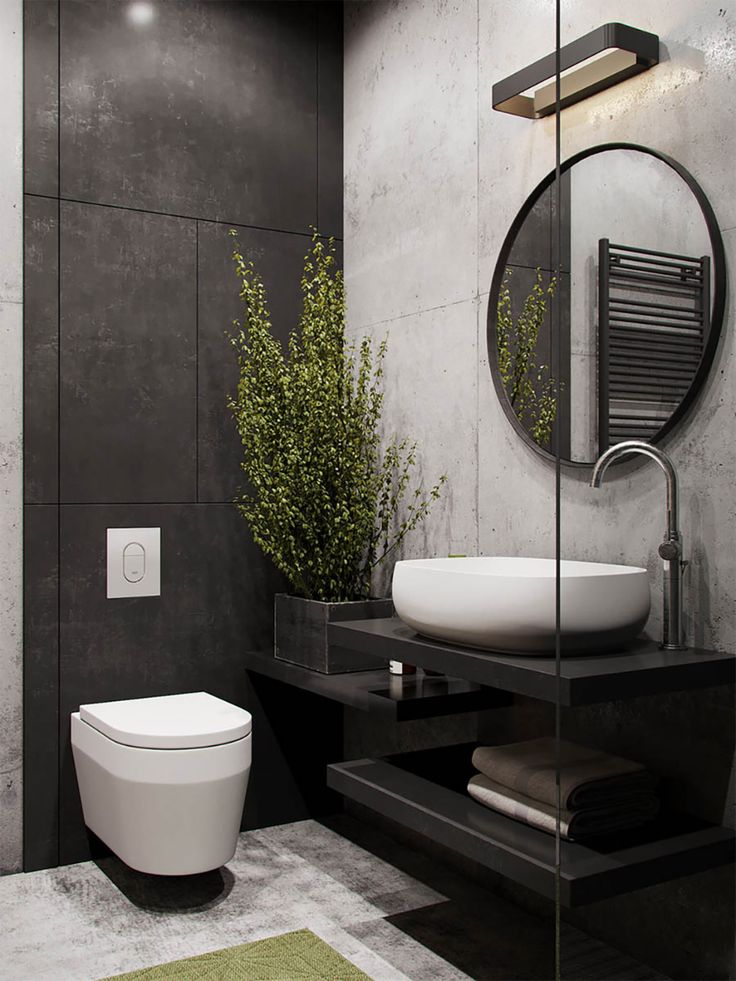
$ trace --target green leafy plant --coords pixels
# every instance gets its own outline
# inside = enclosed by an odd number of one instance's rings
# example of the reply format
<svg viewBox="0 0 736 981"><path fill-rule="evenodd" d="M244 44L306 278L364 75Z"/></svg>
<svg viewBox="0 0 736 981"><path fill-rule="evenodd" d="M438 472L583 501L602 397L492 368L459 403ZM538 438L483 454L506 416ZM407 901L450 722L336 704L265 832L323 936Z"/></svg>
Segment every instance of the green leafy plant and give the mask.
<svg viewBox="0 0 736 981"><path fill-rule="evenodd" d="M503 384L510 402L518 418L538 445L549 444L557 410L557 385L547 365L537 363L537 348L540 329L546 315L548 300L554 296L556 283L554 276L547 287L543 285L541 268L537 268L535 283L524 301L521 312L515 321L512 312L512 298L509 282L513 271L507 267L498 299L496 320L498 364Z"/></svg>
<svg viewBox="0 0 736 981"><path fill-rule="evenodd" d="M396 550L405 537L426 517L445 479L445 475L426 494L420 486L411 487L417 444L395 438L381 449L382 372L387 343L385 338L374 351L370 339L364 337L357 346L346 339L343 274L336 266L333 240L326 246L315 230L301 281L304 308L298 325L290 332L286 351L273 333L264 284L252 261L242 256L236 241L233 256L243 304L242 322L236 322L230 340L237 353L240 376L236 394L227 399L243 445L241 466L250 488L235 500L256 541L301 596L331 602L368 598L373 570Z"/></svg>

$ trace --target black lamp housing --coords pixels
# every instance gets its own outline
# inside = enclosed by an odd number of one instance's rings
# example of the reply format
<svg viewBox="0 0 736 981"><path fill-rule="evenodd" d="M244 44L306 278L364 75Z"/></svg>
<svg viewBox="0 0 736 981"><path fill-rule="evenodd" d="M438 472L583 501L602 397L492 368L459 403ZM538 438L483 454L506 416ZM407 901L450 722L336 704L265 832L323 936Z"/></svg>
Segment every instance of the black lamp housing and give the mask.
<svg viewBox="0 0 736 981"><path fill-rule="evenodd" d="M559 49L561 74L560 83L560 105L563 109L656 65L659 61L659 36L619 23L607 23ZM493 109L532 119L543 117L555 113L556 97L556 53L554 52L493 85L492 92ZM525 94L528 90L535 90L533 95Z"/></svg>

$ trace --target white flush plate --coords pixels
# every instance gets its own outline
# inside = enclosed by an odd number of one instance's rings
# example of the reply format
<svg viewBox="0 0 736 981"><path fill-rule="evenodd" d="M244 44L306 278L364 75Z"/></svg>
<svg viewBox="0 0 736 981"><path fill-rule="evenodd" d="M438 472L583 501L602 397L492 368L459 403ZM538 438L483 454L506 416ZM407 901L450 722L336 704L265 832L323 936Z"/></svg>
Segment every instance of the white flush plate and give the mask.
<svg viewBox="0 0 736 981"><path fill-rule="evenodd" d="M107 528L107 598L154 596L160 596L160 528Z"/></svg>

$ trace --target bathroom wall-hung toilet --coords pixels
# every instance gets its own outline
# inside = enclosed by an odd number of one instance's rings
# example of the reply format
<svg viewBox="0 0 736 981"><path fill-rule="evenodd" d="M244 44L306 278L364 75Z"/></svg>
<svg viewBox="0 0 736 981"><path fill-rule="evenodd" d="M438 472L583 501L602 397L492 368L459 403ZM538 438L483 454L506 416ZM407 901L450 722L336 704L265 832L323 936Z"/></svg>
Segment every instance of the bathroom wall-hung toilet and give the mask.
<svg viewBox="0 0 736 981"><path fill-rule="evenodd" d="M251 764L251 714L205 692L83 705L71 717L71 740L85 824L129 866L141 872L164 875L186 875L216 869L232 858L236 847Z"/></svg>

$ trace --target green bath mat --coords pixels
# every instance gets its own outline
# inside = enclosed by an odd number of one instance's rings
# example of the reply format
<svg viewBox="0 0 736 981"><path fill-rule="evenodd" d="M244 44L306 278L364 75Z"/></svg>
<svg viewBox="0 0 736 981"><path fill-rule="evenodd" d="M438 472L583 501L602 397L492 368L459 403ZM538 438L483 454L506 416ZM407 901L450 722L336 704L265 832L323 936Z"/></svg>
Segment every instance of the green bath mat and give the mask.
<svg viewBox="0 0 736 981"><path fill-rule="evenodd" d="M309 930L304 929L282 935L119 975L102 981L370 981L370 978Z"/></svg>

